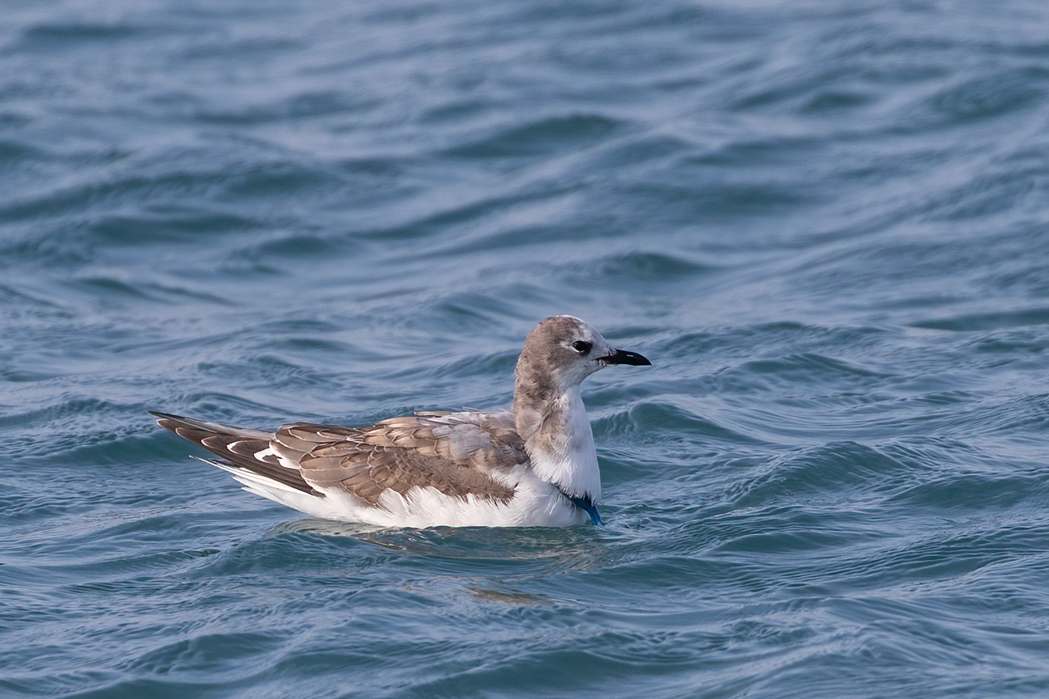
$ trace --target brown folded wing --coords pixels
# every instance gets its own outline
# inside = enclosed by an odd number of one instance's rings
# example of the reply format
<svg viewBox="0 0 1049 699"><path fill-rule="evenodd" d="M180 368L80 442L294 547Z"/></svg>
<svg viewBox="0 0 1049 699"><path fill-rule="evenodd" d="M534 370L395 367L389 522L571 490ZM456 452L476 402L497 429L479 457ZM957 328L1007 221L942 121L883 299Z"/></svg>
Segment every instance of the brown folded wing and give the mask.
<svg viewBox="0 0 1049 699"><path fill-rule="evenodd" d="M494 473L505 472L528 460L523 443L507 418L479 413L454 414L429 412L382 421L371 427L351 428L305 423L286 424L275 433L270 445L281 457L299 465L303 479L315 488L340 487L368 503L377 504L382 493L389 490L405 495L412 487L431 487L446 495L465 499L468 495L503 502L513 498L514 488L492 478Z"/></svg>

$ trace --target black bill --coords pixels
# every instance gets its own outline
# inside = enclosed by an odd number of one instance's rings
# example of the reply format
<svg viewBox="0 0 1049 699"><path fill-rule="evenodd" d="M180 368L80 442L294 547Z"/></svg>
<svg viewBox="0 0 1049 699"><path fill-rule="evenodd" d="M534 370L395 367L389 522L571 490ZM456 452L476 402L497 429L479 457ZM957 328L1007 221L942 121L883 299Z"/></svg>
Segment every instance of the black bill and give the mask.
<svg viewBox="0 0 1049 699"><path fill-rule="evenodd" d="M601 358L601 360L608 364L627 365L643 366L644 365L651 365L651 362L641 354L634 352L617 349L611 354Z"/></svg>

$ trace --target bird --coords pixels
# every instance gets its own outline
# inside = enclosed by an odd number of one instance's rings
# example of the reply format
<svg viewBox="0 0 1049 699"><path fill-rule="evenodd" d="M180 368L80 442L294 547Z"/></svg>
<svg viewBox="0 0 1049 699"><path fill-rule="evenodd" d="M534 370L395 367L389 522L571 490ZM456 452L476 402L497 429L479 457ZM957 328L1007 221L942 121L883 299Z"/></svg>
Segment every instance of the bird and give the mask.
<svg viewBox="0 0 1049 699"><path fill-rule="evenodd" d="M160 426L204 448L219 458L196 458L230 473L246 490L313 516L386 528L554 526L603 524L598 508L602 493L599 465L591 426L580 393L580 384L588 376L610 365L652 365L639 353L614 348L590 325L571 315L546 317L528 335L516 364L512 407L499 411L419 411L410 416L389 418L363 428L301 422L286 424L273 432L237 427L150 410Z"/></svg>

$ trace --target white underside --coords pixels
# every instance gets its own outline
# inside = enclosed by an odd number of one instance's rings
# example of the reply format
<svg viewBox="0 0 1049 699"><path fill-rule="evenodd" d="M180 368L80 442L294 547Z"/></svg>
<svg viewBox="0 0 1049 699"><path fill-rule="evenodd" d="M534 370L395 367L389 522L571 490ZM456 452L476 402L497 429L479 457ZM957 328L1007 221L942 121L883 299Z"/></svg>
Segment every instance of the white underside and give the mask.
<svg viewBox="0 0 1049 699"><path fill-rule="evenodd" d="M392 491L383 492L378 506L365 502L343 490L335 488L319 488L325 497L314 496L283 485L248 470L208 461L232 474L248 491L315 517L362 523L383 527L486 526L567 526L583 524L591 521L587 513L570 502L552 485L539 479L525 466L518 467L505 477L506 482L515 486L515 496L506 503L470 495L464 498L445 495L433 487L413 488L404 496Z"/></svg>

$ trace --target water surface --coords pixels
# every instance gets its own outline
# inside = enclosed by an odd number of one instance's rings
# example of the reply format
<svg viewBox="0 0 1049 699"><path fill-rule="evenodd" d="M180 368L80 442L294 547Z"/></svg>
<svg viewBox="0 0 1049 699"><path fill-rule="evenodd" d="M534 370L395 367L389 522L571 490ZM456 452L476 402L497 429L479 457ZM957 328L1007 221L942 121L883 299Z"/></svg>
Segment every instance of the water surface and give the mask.
<svg viewBox="0 0 1049 699"><path fill-rule="evenodd" d="M1049 9L1041 2L602 2L223 2L48 0L6 2L0 29L0 440L7 458L0 472L0 694L15 697L921 697L1049 696L1049 122ZM419 409L506 406L519 345L539 318L572 312L654 361L653 368L601 372L584 385L604 475L604 528L380 531L311 519L241 491L226 475L186 457L194 448L155 427L149 408L263 428L293 419L361 424Z"/></svg>

